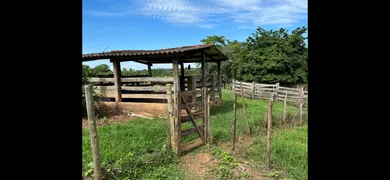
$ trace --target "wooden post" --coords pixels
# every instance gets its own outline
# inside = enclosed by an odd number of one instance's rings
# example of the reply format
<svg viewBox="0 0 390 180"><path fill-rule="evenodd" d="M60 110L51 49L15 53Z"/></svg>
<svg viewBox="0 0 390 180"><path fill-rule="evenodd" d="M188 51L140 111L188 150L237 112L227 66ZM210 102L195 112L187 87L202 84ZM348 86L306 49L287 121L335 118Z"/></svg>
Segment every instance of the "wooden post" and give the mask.
<svg viewBox="0 0 390 180"><path fill-rule="evenodd" d="M232 90L235 91L235 80L233 78L232 83Z"/></svg>
<svg viewBox="0 0 390 180"><path fill-rule="evenodd" d="M202 114L204 115L203 120L203 126L205 127L207 122L204 121L207 121L207 95L206 78L206 60L205 53L206 52L202 51L202 60L201 64L202 72L202 85L203 93L202 95L203 109L202 109L204 113Z"/></svg>
<svg viewBox="0 0 390 180"><path fill-rule="evenodd" d="M210 134L211 130L210 132L210 116L211 118L210 111L210 98L211 98L209 94L207 97L207 125L206 123L207 127L207 136L205 136L208 143L210 143L210 138L211 140Z"/></svg>
<svg viewBox="0 0 390 180"><path fill-rule="evenodd" d="M211 101L215 102L215 93L216 95L215 90L215 76L213 75L211 75L211 82L210 80L211 84Z"/></svg>
<svg viewBox="0 0 390 180"><path fill-rule="evenodd" d="M248 135L251 136L250 128L249 127L248 118L246 110L245 101L244 93L243 88L241 83L240 85L242 100L242 101L244 112L245 118L248 131Z"/></svg>
<svg viewBox="0 0 390 180"><path fill-rule="evenodd" d="M179 80L178 67L178 63L179 61L177 57L172 60L173 64L173 72L174 94L173 98L174 102L173 106L174 118L174 131L175 147L174 146L175 152L177 152L179 155L180 151L180 136L179 132L181 124L180 125L181 119L181 108L180 104L181 104L178 96L180 79Z"/></svg>
<svg viewBox="0 0 390 180"><path fill-rule="evenodd" d="M272 100L269 100L268 105L268 110L267 114L268 118L266 119L268 119L267 132L267 159L266 159L268 167L271 168L271 140L272 124Z"/></svg>
<svg viewBox="0 0 390 180"><path fill-rule="evenodd" d="M174 116L173 109L172 89L172 85L170 84L166 84L167 97L167 101L168 115L170 123L170 133L171 147L173 151L173 152L178 153L177 150L175 131L175 120Z"/></svg>
<svg viewBox="0 0 390 180"><path fill-rule="evenodd" d="M221 66L221 62L219 61L217 61L217 71L218 75L217 73L218 84L218 88L219 98L223 99L222 98L222 81Z"/></svg>
<svg viewBox="0 0 390 180"><path fill-rule="evenodd" d="M303 116L302 118L303 112L303 106L304 102L303 97L304 93L303 86L299 88L299 116L298 114L299 118L298 116L300 124L301 125L303 125Z"/></svg>
<svg viewBox="0 0 390 180"><path fill-rule="evenodd" d="M181 70L180 79L180 91L185 91L185 87L184 74L184 65L182 61L180 64L180 72Z"/></svg>
<svg viewBox="0 0 390 180"><path fill-rule="evenodd" d="M194 76L190 77L192 78L190 82L188 82L192 84L192 88L191 91L195 91L197 88L196 87L196 83L197 79L196 81L196 76ZM196 96L196 94L193 94L192 97L192 102L196 102L197 101Z"/></svg>
<svg viewBox="0 0 390 180"><path fill-rule="evenodd" d="M112 60L113 64L114 74L114 85L116 94L115 101L116 102L122 102L121 84L121 74L120 61L118 60Z"/></svg>
<svg viewBox="0 0 390 180"><path fill-rule="evenodd" d="M276 91L275 95L276 93L276 98L278 98L278 95L277 97L279 90L279 82L277 82L276 85Z"/></svg>
<svg viewBox="0 0 390 180"><path fill-rule="evenodd" d="M234 100L233 105L233 130L232 145L232 153L236 152L235 151L235 147L236 133L236 109L237 99L236 92L234 91L232 91ZM234 83L234 80L233 81Z"/></svg>
<svg viewBox="0 0 390 180"><path fill-rule="evenodd" d="M252 99L256 98L255 97L255 81L253 81L252 84Z"/></svg>
<svg viewBox="0 0 390 180"><path fill-rule="evenodd" d="M286 92L284 102L283 117L283 123L285 123L287 114L287 90Z"/></svg>
<svg viewBox="0 0 390 180"><path fill-rule="evenodd" d="M88 122L89 126L91 143L93 159L94 171L94 180L101 180L102 178L102 174L100 160L99 146L98 139L98 138L95 115L95 109L93 99L93 88L91 84L85 86L85 94L87 109Z"/></svg>
<svg viewBox="0 0 390 180"><path fill-rule="evenodd" d="M152 64L150 63L148 63L148 69L149 77L152 77L152 72L151 68Z"/></svg>

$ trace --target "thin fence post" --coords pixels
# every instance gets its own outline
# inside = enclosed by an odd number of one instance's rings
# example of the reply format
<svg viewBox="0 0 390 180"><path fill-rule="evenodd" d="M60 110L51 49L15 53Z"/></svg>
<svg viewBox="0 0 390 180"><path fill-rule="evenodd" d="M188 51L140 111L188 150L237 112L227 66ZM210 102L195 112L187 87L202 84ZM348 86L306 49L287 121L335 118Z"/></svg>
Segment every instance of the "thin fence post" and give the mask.
<svg viewBox="0 0 390 180"><path fill-rule="evenodd" d="M304 93L303 88L303 86L299 88L299 118L298 116L300 124L301 125L303 125L303 116L302 118L303 112L303 102L304 104L303 97Z"/></svg>
<svg viewBox="0 0 390 180"><path fill-rule="evenodd" d="M211 98L209 94L207 96L207 125L206 123L207 127L207 133L206 140L209 144L211 139L210 128L210 116L211 118L210 111L210 98Z"/></svg>
<svg viewBox="0 0 390 180"><path fill-rule="evenodd" d="M232 84L232 90L235 91L235 79L233 79Z"/></svg>
<svg viewBox="0 0 390 180"><path fill-rule="evenodd" d="M287 90L285 96L284 101L283 116L283 123L285 123L287 114Z"/></svg>
<svg viewBox="0 0 390 180"><path fill-rule="evenodd" d="M93 99L93 87L90 83L89 85L85 86L85 94L87 109L88 122L89 126L91 143L92 153L93 157L94 175L94 180L101 180L102 178L102 173L100 161L101 161L100 157L99 146L97 129L96 125L95 110Z"/></svg>
<svg viewBox="0 0 390 180"><path fill-rule="evenodd" d="M232 91L234 100L232 101L234 101L233 104L233 130L232 145L232 153L236 152L235 151L235 147L236 133L236 109L237 99L236 92L234 91ZM233 81L233 86L234 84L234 79Z"/></svg>
<svg viewBox="0 0 390 180"><path fill-rule="evenodd" d="M252 84L252 99L256 98L255 97L255 81L253 81Z"/></svg>
<svg viewBox="0 0 390 180"><path fill-rule="evenodd" d="M266 159L268 167L271 168L271 140L272 124L272 100L269 100L268 105L268 110L267 114L268 118L267 118L268 123L267 128L267 159Z"/></svg>
<svg viewBox="0 0 390 180"><path fill-rule="evenodd" d="M280 85L278 81L276 84L276 98L278 98L278 95L277 97L279 90L279 85Z"/></svg>

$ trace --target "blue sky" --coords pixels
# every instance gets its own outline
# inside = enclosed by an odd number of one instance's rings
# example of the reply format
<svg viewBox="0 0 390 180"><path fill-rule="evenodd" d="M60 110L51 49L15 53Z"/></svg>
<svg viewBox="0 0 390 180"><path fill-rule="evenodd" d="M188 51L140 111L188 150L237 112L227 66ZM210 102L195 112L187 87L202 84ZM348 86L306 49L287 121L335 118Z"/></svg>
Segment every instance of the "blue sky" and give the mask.
<svg viewBox="0 0 390 180"><path fill-rule="evenodd" d="M247 37L254 33L257 26L267 29L274 29L285 28L291 31L298 27L307 26L307 0L83 0L82 15L82 39L83 53L91 53L102 52L108 46L106 51L131 49L136 50L161 49L182 46L201 44L200 40L208 36L215 35L224 36L230 40L234 40L245 41ZM143 69L147 69L146 65L133 62L121 62L122 68ZM112 70L112 64L107 60L99 60L82 63L93 67L100 64L108 64ZM171 68L172 64L162 64L160 65L153 65L152 68Z"/></svg>

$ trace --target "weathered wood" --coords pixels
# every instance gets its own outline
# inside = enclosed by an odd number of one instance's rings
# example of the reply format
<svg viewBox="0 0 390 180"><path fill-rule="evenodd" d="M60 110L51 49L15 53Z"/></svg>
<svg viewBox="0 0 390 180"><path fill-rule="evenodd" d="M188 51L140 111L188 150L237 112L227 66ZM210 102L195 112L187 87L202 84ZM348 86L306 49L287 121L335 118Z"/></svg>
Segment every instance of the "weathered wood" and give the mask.
<svg viewBox="0 0 390 180"><path fill-rule="evenodd" d="M210 82L211 89L211 93L210 91L211 97L211 99L214 103L215 99L215 76L213 75L211 75L211 84Z"/></svg>
<svg viewBox="0 0 390 180"><path fill-rule="evenodd" d="M202 70L202 96L203 106L202 111L204 112L203 115L203 123L202 121L203 127L206 127L207 121L207 95L206 78L206 55L204 51L203 50L201 54L202 58L201 66ZM207 134L204 134L206 135L206 137L204 137L204 141L206 138L207 140ZM207 132L205 129L204 133L207 133Z"/></svg>
<svg viewBox="0 0 390 180"><path fill-rule="evenodd" d="M191 86L191 88L192 86L191 91L193 91L197 89L196 84L196 77L194 76L191 77L191 82L188 82L192 84ZM192 102L196 102L196 95L192 95Z"/></svg>
<svg viewBox="0 0 390 180"><path fill-rule="evenodd" d="M236 92L234 91L232 91L233 95L233 133L232 137L233 135L232 140L232 153L236 152L235 151L235 147L236 135L236 109L237 99ZM233 84L235 83L233 78Z"/></svg>
<svg viewBox="0 0 390 180"><path fill-rule="evenodd" d="M219 61L217 61L217 72L218 86L218 90L219 98L223 99L222 98L222 81L221 66L221 62Z"/></svg>
<svg viewBox="0 0 390 180"><path fill-rule="evenodd" d="M184 63L182 62L180 62L180 73L181 71L180 76L180 91L185 91L185 83L184 78L185 80L184 75Z"/></svg>
<svg viewBox="0 0 390 180"><path fill-rule="evenodd" d="M91 144L93 160L94 172L94 180L101 180L102 178L102 174L100 161L101 161L100 157L99 146L97 130L96 124L95 113L95 108L93 98L93 87L92 85L88 85L86 86L85 87L85 92L86 104L88 120L89 127L90 133Z"/></svg>
<svg viewBox="0 0 390 180"><path fill-rule="evenodd" d="M136 78L122 78L122 82L159 82L172 83L174 78L172 77L138 77Z"/></svg>
<svg viewBox="0 0 390 180"><path fill-rule="evenodd" d="M167 95L165 94L122 94L122 98L127 98L142 99L166 99L167 97Z"/></svg>
<svg viewBox="0 0 390 180"><path fill-rule="evenodd" d="M252 84L252 93L251 98L254 99L256 87L255 86L255 81L253 81Z"/></svg>
<svg viewBox="0 0 390 180"><path fill-rule="evenodd" d="M269 100L268 105L267 119L268 123L267 128L267 164L270 169L271 167L271 141L272 125L272 100Z"/></svg>
<svg viewBox="0 0 390 180"><path fill-rule="evenodd" d="M302 118L303 114L303 107L304 101L303 97L304 93L303 91L303 87L300 87L299 92L300 93L299 100L299 113L298 117L299 119L300 125L303 125L303 116Z"/></svg>
<svg viewBox="0 0 390 180"><path fill-rule="evenodd" d="M181 152L184 152L198 146L203 145L203 142L201 138L194 140L182 145L181 148Z"/></svg>
<svg viewBox="0 0 390 180"><path fill-rule="evenodd" d="M198 94L202 93L202 90L194 90L192 91L184 91L179 93L184 96L189 96Z"/></svg>
<svg viewBox="0 0 390 180"><path fill-rule="evenodd" d="M284 101L283 116L283 123L285 123L287 114L287 93L286 93Z"/></svg>
<svg viewBox="0 0 390 180"><path fill-rule="evenodd" d="M149 77L152 77L152 72L151 68L152 64L148 63L148 71Z"/></svg>
<svg viewBox="0 0 390 180"><path fill-rule="evenodd" d="M121 78L121 80L122 83L127 82L163 82L167 83L170 82L172 83L173 81L173 77L128 77L126 77ZM114 78L90 78L90 82L97 83L114 83Z"/></svg>
<svg viewBox="0 0 390 180"><path fill-rule="evenodd" d="M182 101L184 102L185 108L186 111L189 116L191 121L194 126L194 127L196 130L200 138L202 138L202 139L205 143L205 138L202 134L200 130L198 128L197 122L196 122L192 112L191 111L188 105L187 106L187 101L185 97L183 97L180 93L179 96L180 96Z"/></svg>
<svg viewBox="0 0 390 180"><path fill-rule="evenodd" d="M162 92L166 92L166 87L157 85L153 85L155 86L148 86L150 87L146 86L122 86L121 88L122 90L135 91L149 91Z"/></svg>
<svg viewBox="0 0 390 180"><path fill-rule="evenodd" d="M193 133L196 133L196 129L195 128L192 128L184 130L181 132L181 136L184 137L189 135ZM198 129L203 133L203 127L201 124L199 127L198 125Z"/></svg>
<svg viewBox="0 0 390 180"><path fill-rule="evenodd" d="M206 129L206 142L210 143L210 138L211 140L210 134L211 130L210 132L210 116L211 118L210 111L210 97L211 99L210 95L207 95L207 121L206 126L208 127L204 129Z"/></svg>
<svg viewBox="0 0 390 180"><path fill-rule="evenodd" d="M195 118L195 120L202 118L203 120L204 112L199 112L197 113L192 113L194 118ZM188 116L182 116L181 119L181 123L190 122L191 120L192 119Z"/></svg>
<svg viewBox="0 0 390 180"><path fill-rule="evenodd" d="M168 115L170 123L170 135L171 147L174 153L178 153L177 151L177 147L176 143L174 129L175 131L175 120L173 110L173 103L171 87L173 85L169 84L166 84L167 97L167 101Z"/></svg>
<svg viewBox="0 0 390 180"><path fill-rule="evenodd" d="M247 112L246 113L245 99L244 94L242 90L242 85L241 87L241 91L242 101L244 113L246 123L248 131L248 135L251 136L250 128L249 126Z"/></svg>
<svg viewBox="0 0 390 180"><path fill-rule="evenodd" d="M113 61L114 77L115 94L115 102L122 102L121 87L122 86L121 81L121 74L120 61Z"/></svg>
<svg viewBox="0 0 390 180"><path fill-rule="evenodd" d="M177 57L172 60L173 70L173 79L174 91L173 90L174 95L173 97L174 103L173 108L174 106L174 113L175 121L174 125L175 125L174 131L175 139L176 143L175 141L176 148L175 146L175 152L181 152L180 147L181 149L181 113L179 107L181 106L181 102L178 98L179 86L179 81L178 66L179 60Z"/></svg>
<svg viewBox="0 0 390 180"><path fill-rule="evenodd" d="M191 109L194 107L199 107L203 106L203 102L201 101L197 101L199 102L195 102L187 103L188 107ZM187 107L184 106L186 105L182 105L181 107L182 109Z"/></svg>

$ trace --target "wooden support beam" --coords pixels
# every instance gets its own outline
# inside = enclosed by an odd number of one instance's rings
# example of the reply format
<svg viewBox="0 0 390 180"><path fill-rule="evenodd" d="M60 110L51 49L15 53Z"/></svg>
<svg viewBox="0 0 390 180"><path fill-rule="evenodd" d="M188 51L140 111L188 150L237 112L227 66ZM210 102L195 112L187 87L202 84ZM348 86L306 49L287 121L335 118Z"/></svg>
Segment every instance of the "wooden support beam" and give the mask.
<svg viewBox="0 0 390 180"><path fill-rule="evenodd" d="M217 74L218 84L218 88L219 98L223 99L222 98L222 87L221 89L222 85L221 75L222 77L221 70L221 61L217 61Z"/></svg>
<svg viewBox="0 0 390 180"><path fill-rule="evenodd" d="M207 134L207 128L206 130L207 124L207 98L206 100L207 96L206 81L206 58L205 53L206 52L202 51L202 60L201 64L202 72L202 87L203 93L202 91L203 110L204 114L203 121L204 132L205 134L204 139L208 139Z"/></svg>
<svg viewBox="0 0 390 180"><path fill-rule="evenodd" d="M180 72L181 70L180 77L180 91L185 91L185 87L184 74L184 64L182 61L180 64Z"/></svg>
<svg viewBox="0 0 390 180"><path fill-rule="evenodd" d="M121 85L122 87L121 80L121 72L120 61L115 60L111 61L113 62L114 76L114 83L116 95L115 98L115 102L122 102Z"/></svg>
<svg viewBox="0 0 390 180"><path fill-rule="evenodd" d="M173 108L174 114L174 129L175 143L176 147L174 147L175 151L175 152L180 153L181 131L181 110L179 107L181 106L181 102L178 95L179 89L179 84L180 82L178 70L178 65L179 61L178 57L177 57L172 60L173 68L173 76L174 90L174 94L173 98L174 102Z"/></svg>
<svg viewBox="0 0 390 180"><path fill-rule="evenodd" d="M149 63L148 65L148 69L149 77L152 77L152 72L151 68L152 64Z"/></svg>
<svg viewBox="0 0 390 180"><path fill-rule="evenodd" d="M167 97L167 101L168 115L170 123L170 135L171 147L174 153L178 153L177 150L176 140L175 131L174 119L173 112L173 103L171 87L173 85L169 84L166 84Z"/></svg>

